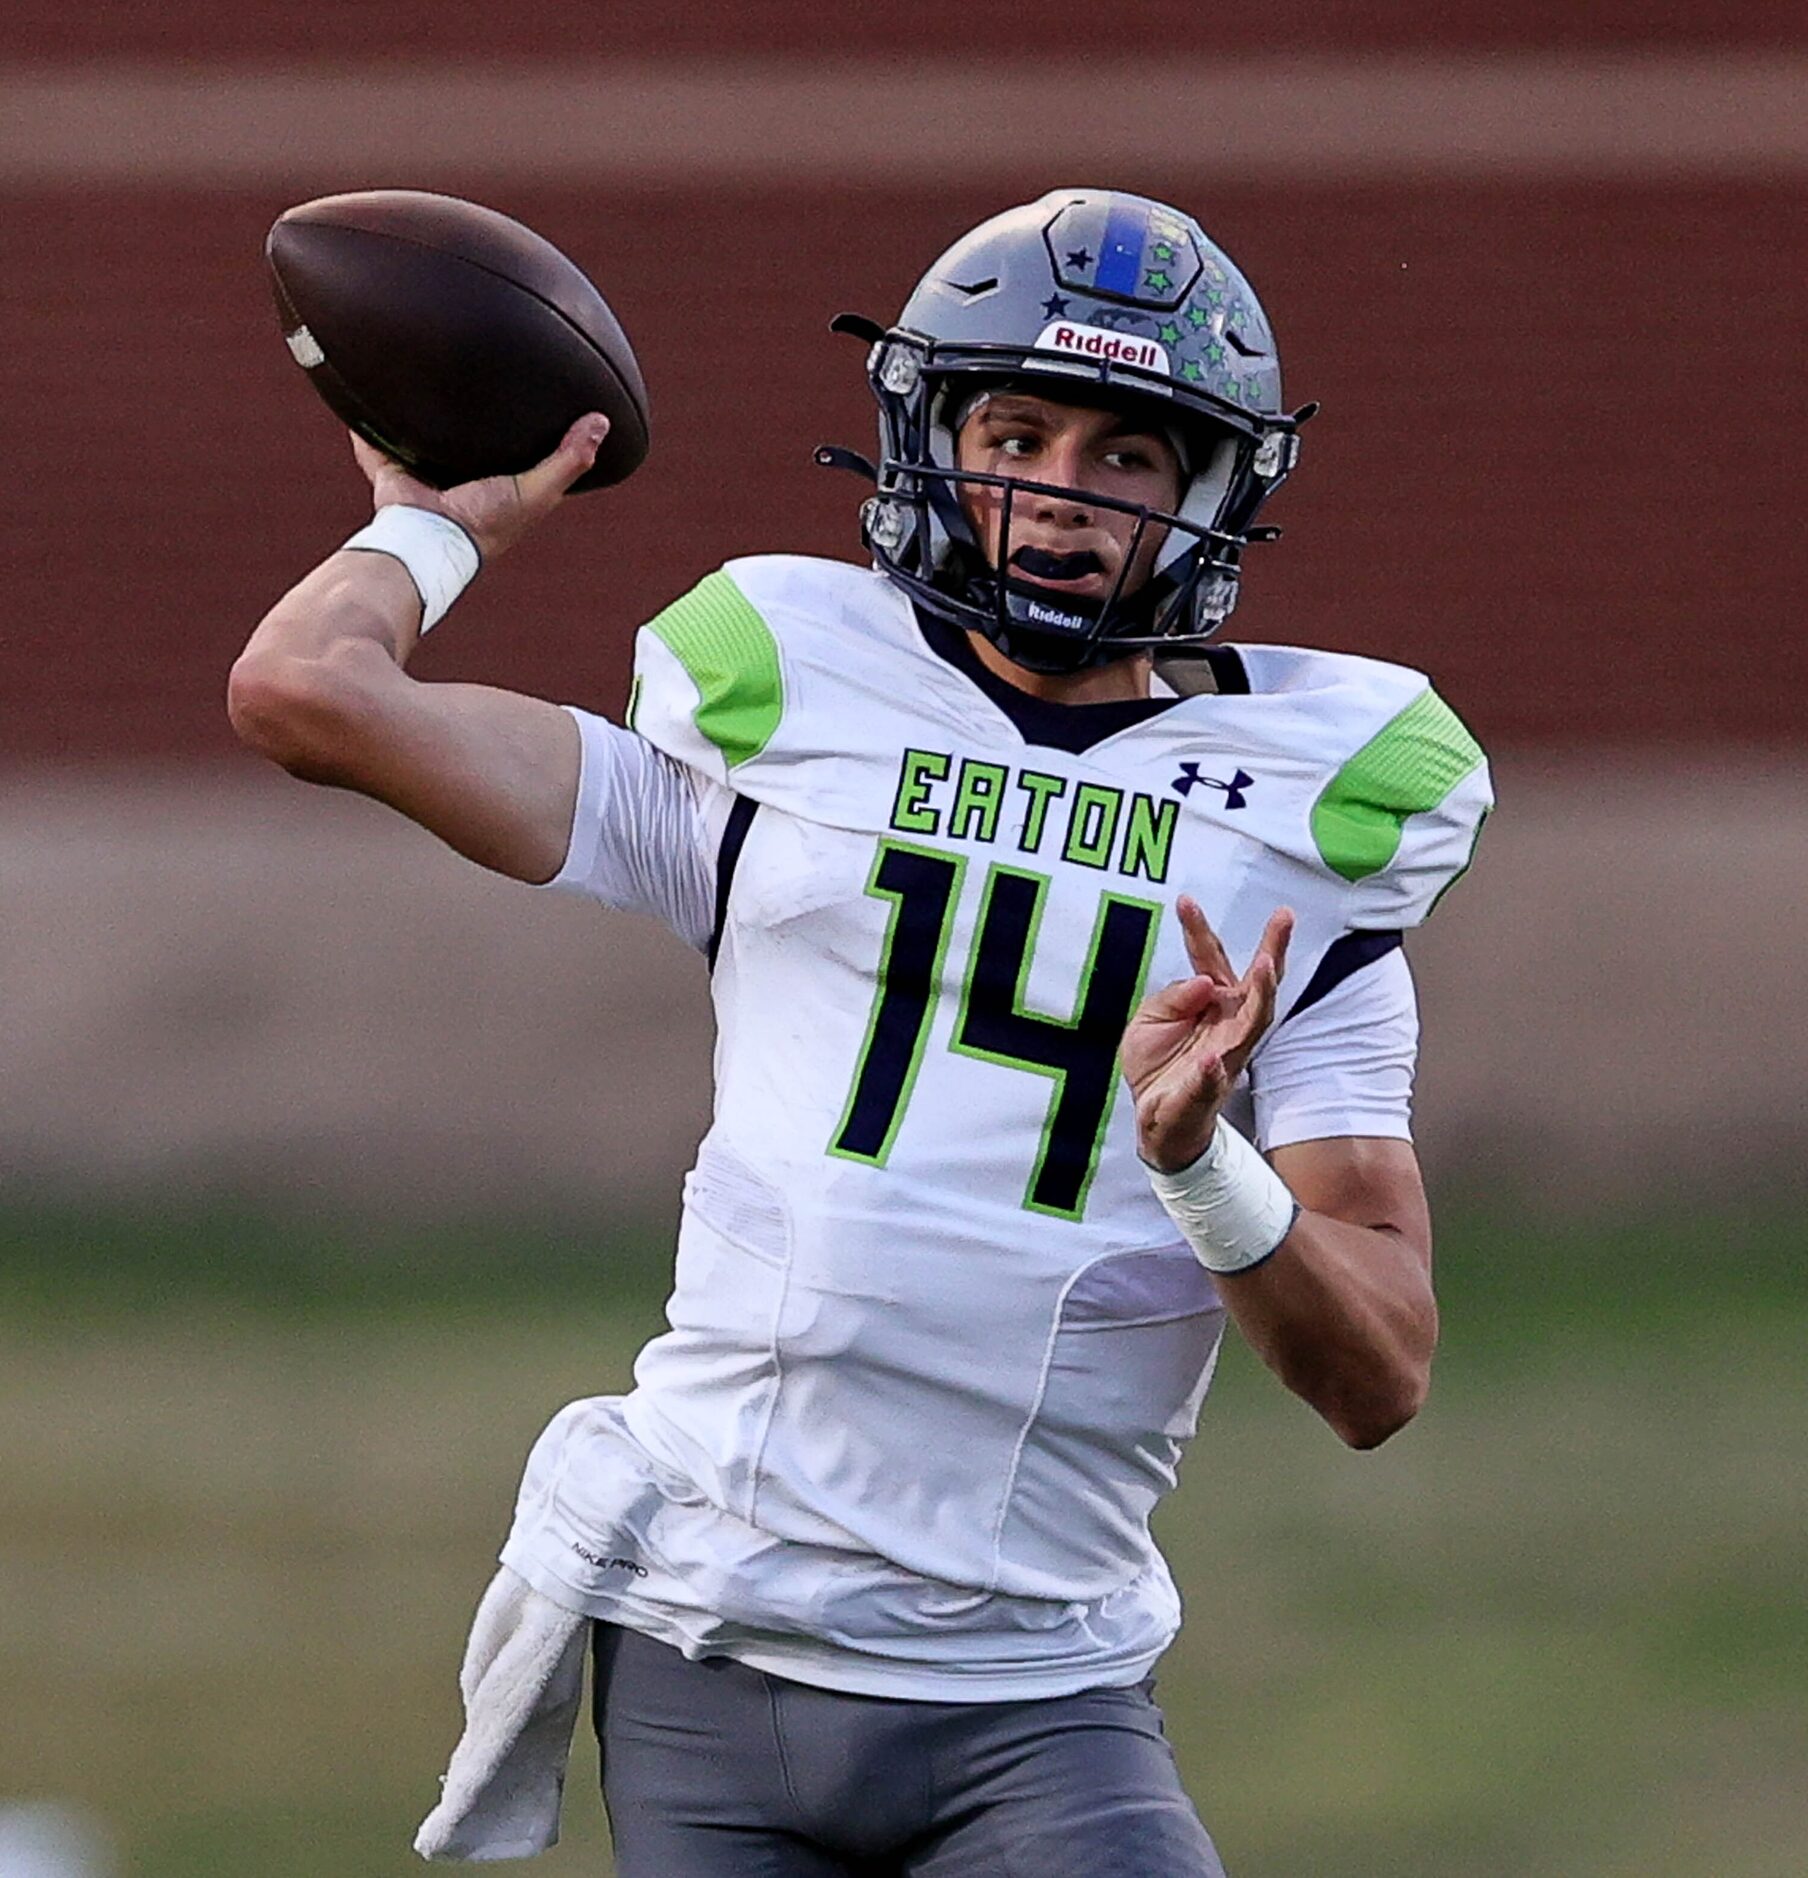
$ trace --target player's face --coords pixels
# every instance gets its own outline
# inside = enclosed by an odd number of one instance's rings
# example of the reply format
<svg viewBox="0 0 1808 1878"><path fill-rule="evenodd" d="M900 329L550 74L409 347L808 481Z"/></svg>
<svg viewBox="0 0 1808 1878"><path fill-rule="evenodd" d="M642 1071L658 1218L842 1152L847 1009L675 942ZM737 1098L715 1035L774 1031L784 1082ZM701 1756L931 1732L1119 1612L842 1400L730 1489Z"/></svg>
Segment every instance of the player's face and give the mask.
<svg viewBox="0 0 1808 1878"><path fill-rule="evenodd" d="M957 440L957 467L1113 498L1117 501L1172 512L1181 496L1181 467L1171 441L1116 413L1012 391L991 396L963 424ZM1133 515L1067 498L1013 491L1010 543L1000 542L1004 492L995 487L963 485L960 500L991 566L1007 566L1012 577L1080 597L1102 599L1112 591L1137 526ZM1132 593L1148 578L1166 531L1152 526L1144 531L1121 592Z"/></svg>

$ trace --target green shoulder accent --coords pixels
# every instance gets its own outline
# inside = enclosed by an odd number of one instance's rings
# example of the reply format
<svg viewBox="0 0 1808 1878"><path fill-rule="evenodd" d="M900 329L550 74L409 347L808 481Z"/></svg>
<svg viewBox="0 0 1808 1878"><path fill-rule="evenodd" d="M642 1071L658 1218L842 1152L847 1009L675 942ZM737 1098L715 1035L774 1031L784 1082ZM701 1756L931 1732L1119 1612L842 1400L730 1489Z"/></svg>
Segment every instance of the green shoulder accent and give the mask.
<svg viewBox="0 0 1808 1878"><path fill-rule="evenodd" d="M1453 788L1483 761L1483 751L1459 719L1435 692L1427 689L1346 761L1318 798L1311 815L1312 834L1326 866L1352 883L1384 870L1397 854L1407 818L1436 808Z"/></svg>
<svg viewBox="0 0 1808 1878"><path fill-rule="evenodd" d="M778 645L769 626L727 573L717 570L647 624L682 664L701 695L693 717L698 730L715 745L731 768L761 753L776 729L783 713L783 688Z"/></svg>

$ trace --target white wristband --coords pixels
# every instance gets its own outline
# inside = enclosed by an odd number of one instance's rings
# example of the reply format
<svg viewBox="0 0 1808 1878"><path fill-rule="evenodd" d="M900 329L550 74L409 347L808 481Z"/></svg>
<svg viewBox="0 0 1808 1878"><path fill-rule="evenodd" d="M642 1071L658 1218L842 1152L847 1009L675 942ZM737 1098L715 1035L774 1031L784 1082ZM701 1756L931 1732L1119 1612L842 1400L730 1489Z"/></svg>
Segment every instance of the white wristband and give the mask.
<svg viewBox="0 0 1808 1878"><path fill-rule="evenodd" d="M1277 1250L1301 1210L1287 1186L1243 1135L1219 1118L1209 1147L1190 1167L1171 1173L1149 1169L1154 1192L1205 1268L1220 1273L1237 1273L1259 1264Z"/></svg>
<svg viewBox="0 0 1808 1878"><path fill-rule="evenodd" d="M402 563L421 598L423 613L419 631L423 635L439 622L479 570L482 558L474 540L460 524L436 512L403 505L390 505L378 510L372 521L342 544L346 550L384 552Z"/></svg>

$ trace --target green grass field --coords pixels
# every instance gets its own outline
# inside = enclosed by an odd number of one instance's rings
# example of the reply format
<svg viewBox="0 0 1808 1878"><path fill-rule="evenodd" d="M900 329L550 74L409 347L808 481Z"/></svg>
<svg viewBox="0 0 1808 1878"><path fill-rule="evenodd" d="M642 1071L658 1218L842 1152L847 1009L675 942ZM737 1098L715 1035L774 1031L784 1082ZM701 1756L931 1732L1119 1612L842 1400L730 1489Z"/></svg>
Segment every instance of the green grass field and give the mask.
<svg viewBox="0 0 1808 1878"><path fill-rule="evenodd" d="M1376 1455L1349 1455L1238 1348L1227 1360L1164 1532L1190 1611L1161 1689L1189 1783L1237 1878L1800 1878L1808 1869L1808 1411L1804 1232L1795 1223L1722 1221L1607 1231L1446 1224L1440 1249L1446 1335L1433 1402L1418 1424ZM506 1525L521 1457L547 1415L568 1398L622 1386L636 1342L658 1322L657 1256L642 1233L599 1247L572 1231L501 1226L427 1235L289 1228L215 1212L157 1221L15 1207L0 1232L0 1798L60 1797L104 1818L131 1878L377 1878L419 1869L408 1843L458 1729L455 1675L464 1626ZM537 1866L551 1877L609 1870L589 1744L581 1743L567 1802L566 1843Z"/></svg>

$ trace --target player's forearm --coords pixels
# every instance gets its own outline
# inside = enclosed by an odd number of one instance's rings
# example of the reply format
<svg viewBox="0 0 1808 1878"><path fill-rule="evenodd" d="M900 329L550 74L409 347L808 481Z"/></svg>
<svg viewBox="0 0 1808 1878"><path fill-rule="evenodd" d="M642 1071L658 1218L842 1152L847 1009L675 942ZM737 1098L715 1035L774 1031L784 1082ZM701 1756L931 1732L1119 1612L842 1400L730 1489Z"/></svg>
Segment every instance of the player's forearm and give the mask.
<svg viewBox="0 0 1808 1878"><path fill-rule="evenodd" d="M406 570L385 554L341 553L322 565L272 609L232 671L228 703L234 728L247 745L302 780L354 790L395 808L480 865L522 881L544 881L556 875L565 854L576 801L580 764L578 730L568 714L552 704L485 687L413 681L398 664L414 642L422 604Z"/></svg>
<svg viewBox="0 0 1808 1878"><path fill-rule="evenodd" d="M1302 1211L1275 1255L1246 1271L1217 1276L1220 1295L1246 1338L1286 1385L1319 1412L1344 1441L1359 1449L1377 1446L1409 1421L1425 1400L1437 1334L1437 1313L1424 1243L1395 1227L1357 1224L1319 1212Z"/></svg>
<svg viewBox="0 0 1808 1878"><path fill-rule="evenodd" d="M384 554L342 551L329 557L279 600L255 630L228 678L228 711L236 733L250 747L303 779L361 787L364 780L349 769L365 739L353 732L371 717L372 701L409 684L399 670L417 639L422 603L407 572L398 561Z"/></svg>
<svg viewBox="0 0 1808 1878"><path fill-rule="evenodd" d="M239 662L240 667L279 660L315 661L350 641L380 646L398 666L405 663L417 640L422 611L420 596L402 563L388 554L342 550L329 556L275 604L253 633Z"/></svg>

